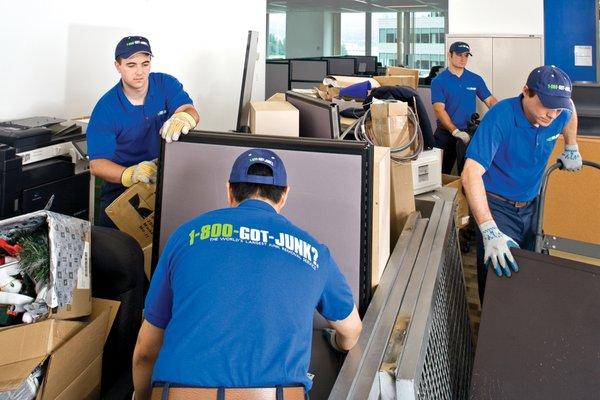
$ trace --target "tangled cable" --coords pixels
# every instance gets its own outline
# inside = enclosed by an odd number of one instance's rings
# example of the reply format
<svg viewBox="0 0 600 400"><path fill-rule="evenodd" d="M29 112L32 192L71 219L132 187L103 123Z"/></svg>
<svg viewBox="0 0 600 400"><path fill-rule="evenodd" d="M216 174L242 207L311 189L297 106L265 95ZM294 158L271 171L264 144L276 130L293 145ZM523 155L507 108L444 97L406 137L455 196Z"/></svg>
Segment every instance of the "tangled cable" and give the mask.
<svg viewBox="0 0 600 400"><path fill-rule="evenodd" d="M408 118L413 127L412 132L409 132L409 137L406 142L394 147L390 146L391 160L398 163L405 163L417 159L419 155L423 150L423 135L419 123L418 117L411 107L407 107L409 113ZM366 130L365 123L371 111L370 106L361 117L340 136L342 140L348 133L352 131L354 136L357 141L365 141L376 146L380 146L375 137ZM411 148L416 141L416 149L406 154L402 154L406 150Z"/></svg>

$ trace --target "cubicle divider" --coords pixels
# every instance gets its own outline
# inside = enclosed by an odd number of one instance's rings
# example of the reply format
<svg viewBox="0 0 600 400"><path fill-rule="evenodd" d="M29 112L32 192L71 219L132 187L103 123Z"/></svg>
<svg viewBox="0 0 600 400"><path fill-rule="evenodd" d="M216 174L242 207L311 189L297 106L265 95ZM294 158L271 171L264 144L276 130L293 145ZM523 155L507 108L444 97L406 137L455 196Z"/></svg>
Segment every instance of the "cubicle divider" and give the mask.
<svg viewBox="0 0 600 400"><path fill-rule="evenodd" d="M292 59L270 60L266 61L266 74L265 97L268 98L276 93L282 93L288 90L295 89L309 89L318 86L327 75L360 76L371 76L377 74L377 56L329 56L327 57L316 57Z"/></svg>

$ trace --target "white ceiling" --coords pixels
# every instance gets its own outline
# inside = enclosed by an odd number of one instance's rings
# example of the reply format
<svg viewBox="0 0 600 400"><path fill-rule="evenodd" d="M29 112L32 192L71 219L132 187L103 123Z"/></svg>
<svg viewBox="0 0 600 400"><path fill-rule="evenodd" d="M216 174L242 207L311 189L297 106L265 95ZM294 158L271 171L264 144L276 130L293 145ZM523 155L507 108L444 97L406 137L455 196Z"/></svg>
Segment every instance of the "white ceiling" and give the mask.
<svg viewBox="0 0 600 400"><path fill-rule="evenodd" d="M267 0L267 8L268 12L305 11L357 12L390 12L413 11L447 11L448 5L448 0Z"/></svg>

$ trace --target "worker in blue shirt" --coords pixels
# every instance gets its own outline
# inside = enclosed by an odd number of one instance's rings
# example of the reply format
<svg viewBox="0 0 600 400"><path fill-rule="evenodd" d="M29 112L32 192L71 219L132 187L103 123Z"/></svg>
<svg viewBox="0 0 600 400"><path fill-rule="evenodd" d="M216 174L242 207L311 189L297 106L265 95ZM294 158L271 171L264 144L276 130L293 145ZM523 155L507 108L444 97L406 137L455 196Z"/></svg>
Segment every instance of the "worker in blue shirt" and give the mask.
<svg viewBox="0 0 600 400"><path fill-rule="evenodd" d="M464 42L455 42L450 45L448 56L448 67L431 81L431 99L437 120L437 129L434 134L435 146L443 150L442 173L451 174L457 155L456 150L457 140L461 140L467 145L471 137L465 131L471 118L472 114L476 112L476 97L485 103L488 108L492 107L498 101L491 94L482 77L466 69L469 56L472 56L469 45Z"/></svg>
<svg viewBox="0 0 600 400"><path fill-rule="evenodd" d="M203 214L181 225L170 237L162 252L151 282L145 305L144 318L134 353L133 372L136 399L167 398L166 390L173 396L186 394L195 399L233 398L263 400L302 400L312 385L308 370L310 358L314 310L318 311L336 330L329 336L330 344L341 350L350 350L357 342L362 326L350 289L328 249L308 233L297 227L280 214L289 194L286 171L283 162L276 153L265 149L251 149L241 154L234 162L227 185L228 207Z"/></svg>
<svg viewBox="0 0 600 400"><path fill-rule="evenodd" d="M477 267L480 299L483 300L487 267L492 267L497 275L510 277L512 272L518 272L518 266L510 251L510 247L519 247L529 250L534 249L537 199L543 174L558 137L562 134L565 142L564 150L558 159L566 171L579 171L583 165L577 144L577 116L571 98L572 85L568 75L559 68L552 66L541 66L531 72L520 96L501 101L485 115L467 150L465 167L462 174L463 184L472 213L479 227L477 234Z"/></svg>
<svg viewBox="0 0 600 400"><path fill-rule="evenodd" d="M87 130L87 139L91 173L105 181L102 186L100 204L101 210L99 224L103 226L115 227L105 212L105 208L111 203L127 188L138 182L155 182L157 169L156 160L159 154L160 144L159 133L168 143L178 139L181 134L185 134L197 125L199 116L192 103L191 99L177 79L169 75L161 73L150 73L152 53L149 41L142 36L128 36L118 42L115 52L115 66L121 77L120 81L99 100L93 110Z"/></svg>

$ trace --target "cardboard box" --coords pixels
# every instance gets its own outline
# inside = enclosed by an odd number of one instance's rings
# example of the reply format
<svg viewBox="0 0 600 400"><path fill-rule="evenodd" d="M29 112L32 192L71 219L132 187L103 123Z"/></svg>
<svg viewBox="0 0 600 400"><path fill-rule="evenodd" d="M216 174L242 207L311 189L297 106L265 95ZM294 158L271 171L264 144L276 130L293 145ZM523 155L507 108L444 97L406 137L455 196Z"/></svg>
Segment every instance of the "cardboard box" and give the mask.
<svg viewBox="0 0 600 400"><path fill-rule="evenodd" d="M394 116L392 117L372 119L370 123L366 125L371 127L373 137L378 145L389 147L398 147L409 140L409 126L407 116Z"/></svg>
<svg viewBox="0 0 600 400"><path fill-rule="evenodd" d="M119 229L133 237L140 245L142 249L152 244L153 237L155 198L156 184L137 183L129 188L112 203L106 209L106 213Z"/></svg>
<svg viewBox="0 0 600 400"><path fill-rule="evenodd" d="M278 136L299 137L299 111L293 105L288 102L276 101L254 101L250 103L250 129L253 134L273 135Z"/></svg>
<svg viewBox="0 0 600 400"><path fill-rule="evenodd" d="M285 93L275 93L269 98L265 101L286 101L285 97Z"/></svg>
<svg viewBox="0 0 600 400"><path fill-rule="evenodd" d="M550 175L546 196L543 225L543 229L546 234L593 244L600 245L600 212L598 212L598 188L600 188L600 171L592 167L584 166L580 172L572 172L556 170ZM600 137L592 136L578 136L577 141L582 159L600 163ZM564 149L564 139L562 135L557 140L555 147L548 161L549 165L554 164Z"/></svg>
<svg viewBox="0 0 600 400"><path fill-rule="evenodd" d="M23 382L38 365L45 363L47 367L36 399L41 400L61 399L62 400L99 398L103 347L119 307L119 302L94 298L92 302L92 312L90 316L78 321L65 321L50 319L30 325L20 325L0 332L0 346L11 351L0 351L0 392L10 391L19 388Z"/></svg>
<svg viewBox="0 0 600 400"><path fill-rule="evenodd" d="M411 87L416 90L418 85L418 79L413 76L405 75L407 76L378 76L372 77L382 86L407 86Z"/></svg>
<svg viewBox="0 0 600 400"><path fill-rule="evenodd" d="M146 276L150 281L151 277L151 272L152 252L152 244L142 249L144 257L144 269Z"/></svg>
<svg viewBox="0 0 600 400"><path fill-rule="evenodd" d="M442 174L442 185L445 187L449 187L457 189L457 195L455 201L455 223L457 228L461 229L468 225L470 216L469 206L465 195L462 188L462 179L458 176Z"/></svg>
<svg viewBox="0 0 600 400"><path fill-rule="evenodd" d="M42 210L21 215L0 221L0 234L5 234L13 229L21 229L25 225L40 226L44 223L48 229L48 233L50 265L50 287L44 300L50 309L50 318L63 319L70 319L89 315L92 309L91 296L90 234L91 225L88 221L48 211Z"/></svg>
<svg viewBox="0 0 600 400"><path fill-rule="evenodd" d="M388 100L380 102L372 102L370 109L371 117L374 119L384 119L389 117L400 116L408 116L408 103L396 100Z"/></svg>

